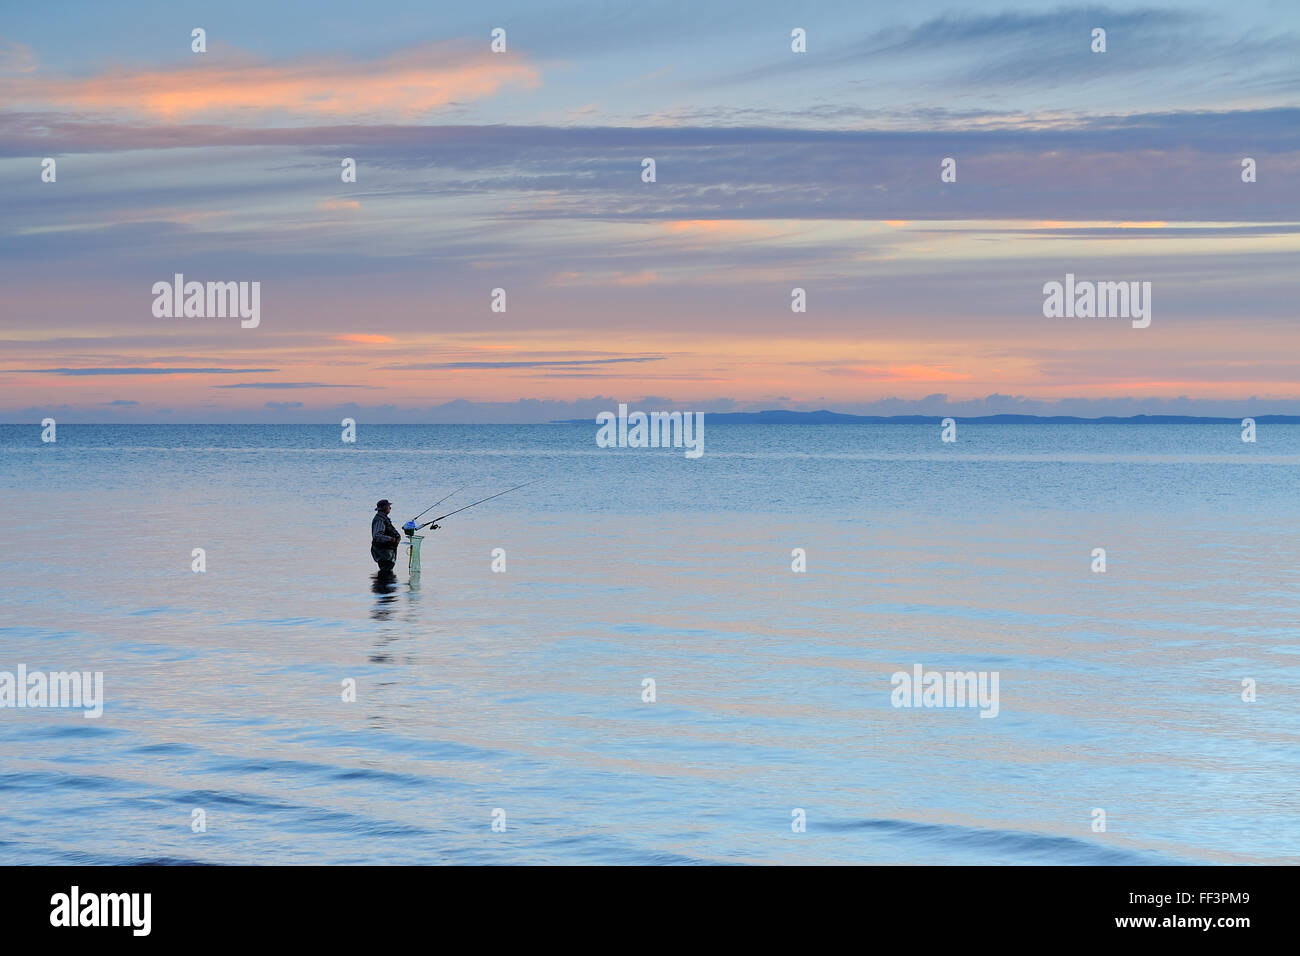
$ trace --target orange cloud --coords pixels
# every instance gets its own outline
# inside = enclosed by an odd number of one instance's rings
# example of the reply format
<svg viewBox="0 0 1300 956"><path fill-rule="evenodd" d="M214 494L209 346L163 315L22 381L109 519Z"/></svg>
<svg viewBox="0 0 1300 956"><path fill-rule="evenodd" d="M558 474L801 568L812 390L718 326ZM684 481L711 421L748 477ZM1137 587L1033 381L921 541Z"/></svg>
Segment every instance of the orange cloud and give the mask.
<svg viewBox="0 0 1300 956"><path fill-rule="evenodd" d="M689 235L712 236L737 239L766 237L776 235L777 231L767 224L753 220L682 220L664 223L668 233Z"/></svg>
<svg viewBox="0 0 1300 956"><path fill-rule="evenodd" d="M321 201L316 204L316 208L325 211L348 210L358 210L362 207L360 201L347 199L329 199Z"/></svg>
<svg viewBox="0 0 1300 956"><path fill-rule="evenodd" d="M446 45L433 45L407 51L382 59L358 62L334 58L307 58L275 64L255 62L239 56L218 58L216 53L196 54L188 65L158 70L115 70L86 78L32 73L0 79L0 98L12 107L22 105L58 109L142 112L170 120L200 114L232 112L285 112L332 115L391 114L409 117L450 104L491 96L508 85L532 89L541 84L537 69L517 59L498 57L485 50L479 54L458 53Z"/></svg>
<svg viewBox="0 0 1300 956"><path fill-rule="evenodd" d="M910 365L880 367L870 366L837 368L827 370L830 374L851 376L879 381L903 382L961 381L971 379L970 375L950 371L944 366L929 366L914 364Z"/></svg>
<svg viewBox="0 0 1300 956"><path fill-rule="evenodd" d="M377 334L342 334L333 336L333 340L345 342L365 344L379 344L390 343L394 341L393 337Z"/></svg>

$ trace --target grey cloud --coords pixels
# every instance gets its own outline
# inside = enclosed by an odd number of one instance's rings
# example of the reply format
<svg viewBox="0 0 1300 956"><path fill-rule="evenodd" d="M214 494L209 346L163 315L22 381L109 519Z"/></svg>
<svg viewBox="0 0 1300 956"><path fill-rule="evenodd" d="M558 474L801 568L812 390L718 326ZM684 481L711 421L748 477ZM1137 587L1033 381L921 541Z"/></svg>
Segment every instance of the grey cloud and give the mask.
<svg viewBox="0 0 1300 956"><path fill-rule="evenodd" d="M868 131L744 128L352 127L350 135L366 137L372 163L394 174L351 194L364 204L376 198L433 204L458 196L474 196L480 212L441 234L436 223L412 238L419 253L447 246L459 257L488 256L501 249L502 221L593 220L658 221L681 218L812 219L1139 219L1279 222L1300 220L1300 108L1088 117L1035 129L872 130ZM117 268L157 269L146 254L166 247L180 269L189 260L209 271L227 262L267 262L296 273L345 268L364 258L371 270L409 269L416 257L355 250L267 251L265 231L225 228L218 237L168 222L90 230L77 228L35 236L26 231L0 235L3 257L37 262L112 247ZM18 217L51 214L39 184L20 187L13 198ZM337 130L260 131L268 138L284 133L325 157L319 141ZM656 155L660 179L651 190L637 188L643 155ZM1238 163L1247 154L1260 162L1260 180L1243 190ZM958 159L958 183L938 183L938 161L947 155ZM204 186L214 196L257 188L256 182ZM88 201L107 215L121 199L110 195ZM300 188L305 204L320 198L306 178Z"/></svg>

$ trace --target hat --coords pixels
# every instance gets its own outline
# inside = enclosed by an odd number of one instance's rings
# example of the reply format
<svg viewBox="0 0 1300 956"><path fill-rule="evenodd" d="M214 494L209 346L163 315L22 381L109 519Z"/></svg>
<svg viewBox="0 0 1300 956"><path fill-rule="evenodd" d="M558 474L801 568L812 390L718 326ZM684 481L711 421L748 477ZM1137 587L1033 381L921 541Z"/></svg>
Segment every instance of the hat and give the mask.
<svg viewBox="0 0 1300 956"><path fill-rule="evenodd" d="M376 510L380 510L387 506L391 506L392 502L387 499L380 499L376 504Z"/></svg>

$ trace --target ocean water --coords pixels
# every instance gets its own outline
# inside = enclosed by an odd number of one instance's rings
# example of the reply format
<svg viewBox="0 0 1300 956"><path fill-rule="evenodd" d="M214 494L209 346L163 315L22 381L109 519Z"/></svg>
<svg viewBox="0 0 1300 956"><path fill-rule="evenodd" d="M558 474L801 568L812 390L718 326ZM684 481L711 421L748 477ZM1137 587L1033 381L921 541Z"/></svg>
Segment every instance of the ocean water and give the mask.
<svg viewBox="0 0 1300 956"><path fill-rule="evenodd" d="M41 444L38 425L0 426L0 671L102 671L105 703L98 720L73 709L0 708L0 863L802 863L1111 864L1300 862L1300 426L1261 426L1257 444L1243 444L1237 426L961 426L957 444L941 444L938 426L706 426L705 455L693 461L674 449L597 449L592 426L365 426L350 446L333 426L59 426L57 444ZM398 525L453 488L446 510L535 477L540 482L451 518L424 541L424 571L413 581L401 562L393 585L378 581L367 547L374 500L391 497ZM998 716L970 707L894 708L892 674L923 669L998 674ZM807 572L792 572L792 549L806 549ZM1094 548L1106 549L1106 573L1092 571ZM194 548L205 549L206 572L190 570Z"/></svg>

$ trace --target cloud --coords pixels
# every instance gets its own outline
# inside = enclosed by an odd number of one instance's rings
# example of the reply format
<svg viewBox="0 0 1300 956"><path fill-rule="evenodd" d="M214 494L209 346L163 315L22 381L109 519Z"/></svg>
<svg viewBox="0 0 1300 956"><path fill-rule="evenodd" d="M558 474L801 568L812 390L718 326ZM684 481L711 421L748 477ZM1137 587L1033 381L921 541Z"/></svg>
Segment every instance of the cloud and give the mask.
<svg viewBox="0 0 1300 956"><path fill-rule="evenodd" d="M260 61L245 55L194 57L195 63L157 69L117 68L87 77L30 71L0 78L0 100L19 108L52 111L143 115L172 122L198 116L238 116L241 122L269 115L351 117L395 116L410 120L446 105L490 97L508 87L532 89L541 84L538 70L517 56L504 59L485 50L470 53L465 44L442 43L412 48L381 59L355 60L338 57L304 57L276 63Z"/></svg>
<svg viewBox="0 0 1300 956"><path fill-rule="evenodd" d="M140 403L134 400L119 400L121 399L102 403L101 404L105 406L138 406Z"/></svg>
<svg viewBox="0 0 1300 956"><path fill-rule="evenodd" d="M658 274L649 270L641 270L634 273L621 273L611 279L613 285L624 287L636 287L654 284L659 280Z"/></svg>
<svg viewBox="0 0 1300 956"><path fill-rule="evenodd" d="M0 76L7 75L19 75L32 73L37 69L38 63L35 53L28 47L15 41L6 41L0 38Z"/></svg>
<svg viewBox="0 0 1300 956"><path fill-rule="evenodd" d="M625 271L587 274L571 271L561 272L552 277L548 284L557 287L600 287L604 286L637 287L653 285L659 281L658 273L648 270L640 270L633 272Z"/></svg>
<svg viewBox="0 0 1300 956"><path fill-rule="evenodd" d="M962 92L1025 86L1042 87L1045 82L1076 78L1086 82L1099 76L1098 56L1090 51L1091 29L1101 26L1107 30L1106 74L1117 76L1192 67L1187 51L1196 50L1195 62L1203 72L1205 63L1229 60L1237 73L1258 70L1266 60L1294 57L1295 37L1285 34L1269 35L1256 26L1235 34L1203 12L1154 7L1124 9L1076 5L1039 12L1012 11L944 13L907 25L889 25L849 41L829 38L819 56L773 58L762 65L719 76L715 82L730 84L797 76L811 69L826 72L861 69L861 64L870 63L880 71L877 86L904 79L913 92L921 86L947 87L954 82L963 83ZM907 69L919 66L919 75L913 76Z"/></svg>
<svg viewBox="0 0 1300 956"><path fill-rule="evenodd" d="M780 233L772 224L743 219L715 219L713 220L681 220L665 223L665 228L670 234L694 237L730 242L753 238L772 238Z"/></svg>
<svg viewBox="0 0 1300 956"><path fill-rule="evenodd" d="M331 388L366 389L372 388L372 386L350 384L337 384L310 382L250 382L242 383L209 386L210 388L225 389L290 389Z"/></svg>
<svg viewBox="0 0 1300 956"><path fill-rule="evenodd" d="M910 27L881 29L840 57L847 60L856 55L908 57L928 51L951 55L962 47L986 57L991 51L1004 54L1048 46L1056 53L1077 49L1089 53L1088 43L1078 43L1079 35L1089 40L1092 27L1104 24L1109 33L1150 31L1141 35L1179 30L1191 25L1204 15L1153 7L1124 10L1076 6L1039 13L1017 12L941 14Z"/></svg>
<svg viewBox="0 0 1300 956"><path fill-rule="evenodd" d="M407 371L457 369L502 369L566 367L661 361L665 356L632 357L542 361L469 361L438 363L426 363L386 366L381 367L381 370L402 370Z"/></svg>
<svg viewBox="0 0 1300 956"><path fill-rule="evenodd" d="M153 367L88 367L80 368L17 369L11 371L23 373L48 373L72 376L111 375L184 375L265 373L280 371L274 368L161 368Z"/></svg>
<svg viewBox="0 0 1300 956"><path fill-rule="evenodd" d="M272 402L265 403L265 407L272 410L284 410L300 408L304 407L304 403L295 401L289 402Z"/></svg>
<svg viewBox="0 0 1300 956"><path fill-rule="evenodd" d="M331 337L336 341L363 344L377 344L390 343L395 341L393 337L379 334L371 334L353 333L351 334L340 334Z"/></svg>
<svg viewBox="0 0 1300 956"><path fill-rule="evenodd" d="M946 367L913 364L897 366L850 366L826 369L827 374L855 377L873 381L915 382L934 381L959 381L971 379L970 375L949 371Z"/></svg>
<svg viewBox="0 0 1300 956"><path fill-rule="evenodd" d="M216 126L174 126L163 129L131 124L86 124L47 115L0 113L0 155L15 156L199 146L289 146L305 152L303 163L322 163L342 149L383 167L396 181L365 207L382 219L382 200L408 199L417 204L470 195L495 202L497 220L633 220L661 222L668 235L713 246L711 239L759 238L774 225L756 220L861 219L888 220L1006 218L1131 221L1280 221L1297 216L1297 155L1300 151L1300 108L1057 117L1031 127L937 130L932 126L909 130L819 130L760 127L578 128L499 126L348 126L247 130ZM1267 170L1248 194L1223 187L1244 154L1226 144L1267 144ZM650 191L627 191L626 171L651 151L672 174ZM959 157L959 184L937 186L937 158ZM17 255L34 255L41 234L26 233L12 244ZM34 194L29 200L32 217L48 214L48 196ZM232 202L250 187L241 181L239 191L220 189L217 195ZM556 281L583 282L580 271L569 268ZM301 187L306 203L318 200L309 178ZM284 184L277 178L258 187L283 193ZM155 237L158 241L185 234L176 227ZM102 241L129 241L100 230ZM69 235L54 235L62 252ZM250 165L262 154L248 150ZM608 283L621 277L595 274Z"/></svg>

